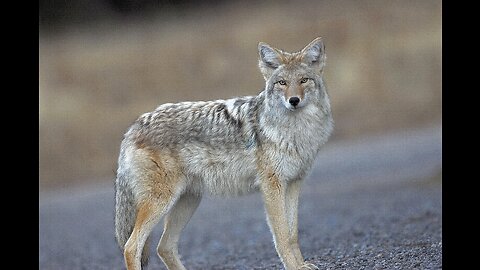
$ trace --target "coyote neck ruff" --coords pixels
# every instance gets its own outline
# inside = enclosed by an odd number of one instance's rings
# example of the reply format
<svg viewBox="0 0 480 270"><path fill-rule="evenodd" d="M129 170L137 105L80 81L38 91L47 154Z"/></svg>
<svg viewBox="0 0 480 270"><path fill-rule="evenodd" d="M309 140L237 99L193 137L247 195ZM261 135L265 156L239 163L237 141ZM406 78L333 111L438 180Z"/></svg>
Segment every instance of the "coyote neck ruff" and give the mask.
<svg viewBox="0 0 480 270"><path fill-rule="evenodd" d="M298 202L298 184L303 179L313 163L320 147L326 142L333 128L333 123L329 99L323 79L325 56L323 43L319 37L298 53L289 53L273 48L264 43L259 43L259 66L266 82L264 90L257 95L223 100L170 103L161 105L153 111L141 115L133 124L125 135L121 145L116 184L116 216L117 240L124 253L127 269L140 269L140 258L144 259L142 248L150 231L162 215L167 215L164 234L157 249L160 256L169 269L184 269L176 253L176 244L181 230L195 210L203 194L230 196L244 194L258 190L262 191L266 206L268 220L279 256L287 269L315 269L309 263L305 264L298 247L296 223L296 206ZM169 222L174 222L180 231L169 231Z"/></svg>

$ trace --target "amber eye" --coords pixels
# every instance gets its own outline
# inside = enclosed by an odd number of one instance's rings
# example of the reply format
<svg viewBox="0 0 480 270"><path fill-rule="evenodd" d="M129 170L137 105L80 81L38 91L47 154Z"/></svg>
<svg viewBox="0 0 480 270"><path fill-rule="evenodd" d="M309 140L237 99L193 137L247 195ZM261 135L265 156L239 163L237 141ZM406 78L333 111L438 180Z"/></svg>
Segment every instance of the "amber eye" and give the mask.
<svg viewBox="0 0 480 270"><path fill-rule="evenodd" d="M286 81L285 80L281 80L277 82L281 85L286 85Z"/></svg>
<svg viewBox="0 0 480 270"><path fill-rule="evenodd" d="M302 78L300 82L302 84L306 83L308 80L308 78Z"/></svg>

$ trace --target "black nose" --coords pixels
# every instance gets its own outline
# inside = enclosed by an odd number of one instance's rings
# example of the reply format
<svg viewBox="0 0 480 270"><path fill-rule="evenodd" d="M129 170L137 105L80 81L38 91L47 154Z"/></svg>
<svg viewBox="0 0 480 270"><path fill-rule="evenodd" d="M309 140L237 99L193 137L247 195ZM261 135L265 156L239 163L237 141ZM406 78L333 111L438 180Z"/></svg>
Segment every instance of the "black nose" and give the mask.
<svg viewBox="0 0 480 270"><path fill-rule="evenodd" d="M297 97L293 97L289 98L289 102L292 106L296 107L294 106L297 106L300 101L301 100Z"/></svg>

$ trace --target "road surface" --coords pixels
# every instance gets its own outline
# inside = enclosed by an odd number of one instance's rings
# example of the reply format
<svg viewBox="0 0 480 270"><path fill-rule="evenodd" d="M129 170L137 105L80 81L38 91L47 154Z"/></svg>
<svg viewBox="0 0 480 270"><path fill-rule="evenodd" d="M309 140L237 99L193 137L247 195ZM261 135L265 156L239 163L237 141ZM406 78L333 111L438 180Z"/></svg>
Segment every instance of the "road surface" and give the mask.
<svg viewBox="0 0 480 270"><path fill-rule="evenodd" d="M389 135L361 138L354 141L328 143L321 152L311 173L303 186L299 210L299 239L303 255L322 269L442 269L442 191L441 177L442 163L441 125L417 130L410 130ZM40 269L124 269L122 255L114 240L113 215L114 199L112 182L74 190L40 192L40 234L39 253ZM274 249L272 239L266 223L260 193L231 199L219 198L204 198L182 235L179 250L186 269L283 269ZM161 234L162 227L159 223L152 236L150 261L147 269L165 269L154 250Z"/></svg>

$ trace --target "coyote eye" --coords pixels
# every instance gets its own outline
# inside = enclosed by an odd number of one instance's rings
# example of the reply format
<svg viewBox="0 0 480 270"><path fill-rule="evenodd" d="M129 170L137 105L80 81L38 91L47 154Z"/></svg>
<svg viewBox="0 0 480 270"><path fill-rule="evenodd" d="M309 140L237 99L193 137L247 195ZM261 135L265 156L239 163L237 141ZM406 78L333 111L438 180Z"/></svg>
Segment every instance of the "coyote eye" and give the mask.
<svg viewBox="0 0 480 270"><path fill-rule="evenodd" d="M286 85L286 81L285 80L281 80L277 82L281 85Z"/></svg>
<svg viewBox="0 0 480 270"><path fill-rule="evenodd" d="M307 78L302 78L300 82L302 84L306 83L309 79Z"/></svg>

